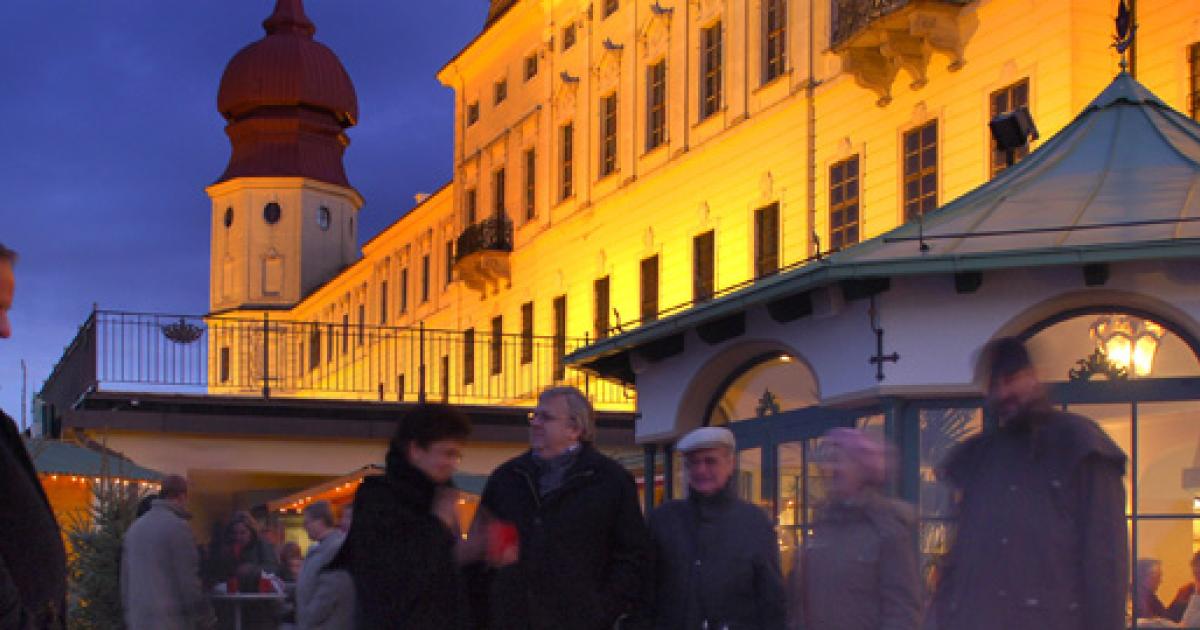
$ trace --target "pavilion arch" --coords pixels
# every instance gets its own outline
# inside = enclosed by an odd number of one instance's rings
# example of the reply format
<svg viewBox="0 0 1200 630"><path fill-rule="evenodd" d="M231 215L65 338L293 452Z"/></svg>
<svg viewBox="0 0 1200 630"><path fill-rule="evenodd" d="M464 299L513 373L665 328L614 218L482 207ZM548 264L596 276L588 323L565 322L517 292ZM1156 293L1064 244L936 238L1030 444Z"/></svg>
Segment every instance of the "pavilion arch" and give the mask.
<svg viewBox="0 0 1200 630"><path fill-rule="evenodd" d="M774 339L746 340L726 348L711 357L698 371L686 388L680 400L674 427L680 434L707 424L725 394L736 381L756 367L785 356L793 369L802 370L811 382L811 397L815 403L820 397L820 387L816 371L800 352L786 344Z"/></svg>

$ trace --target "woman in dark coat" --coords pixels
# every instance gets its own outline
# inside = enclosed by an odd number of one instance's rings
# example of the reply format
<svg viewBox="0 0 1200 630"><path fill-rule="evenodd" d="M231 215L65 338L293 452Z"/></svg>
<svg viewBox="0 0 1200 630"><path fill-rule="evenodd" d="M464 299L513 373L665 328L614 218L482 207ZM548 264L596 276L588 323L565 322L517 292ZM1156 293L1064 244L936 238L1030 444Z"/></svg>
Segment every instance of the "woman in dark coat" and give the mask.
<svg viewBox="0 0 1200 630"><path fill-rule="evenodd" d="M224 532L214 551L210 555L209 582L213 584L222 582L234 577L239 567L245 565L253 565L266 572L277 573L279 568L279 559L274 547L259 537L257 525L252 516L245 512L236 512Z"/></svg>
<svg viewBox="0 0 1200 630"><path fill-rule="evenodd" d="M812 531L799 551L789 582L789 627L807 630L915 630L920 622L921 602L916 548L916 514L910 505L881 495L886 478L885 451L883 445L859 430L840 428L828 432L824 444L829 448L827 502L819 511Z"/></svg>
<svg viewBox="0 0 1200 630"><path fill-rule="evenodd" d="M456 410L442 405L421 405L405 416L399 423L386 455L386 474L366 478L357 491L353 505L354 519L342 548L327 570L347 569L352 576L356 593L356 627L362 629L386 629L455 630L469 628L466 598L455 555L460 536L454 508L457 493L450 484L471 426L468 420Z"/></svg>

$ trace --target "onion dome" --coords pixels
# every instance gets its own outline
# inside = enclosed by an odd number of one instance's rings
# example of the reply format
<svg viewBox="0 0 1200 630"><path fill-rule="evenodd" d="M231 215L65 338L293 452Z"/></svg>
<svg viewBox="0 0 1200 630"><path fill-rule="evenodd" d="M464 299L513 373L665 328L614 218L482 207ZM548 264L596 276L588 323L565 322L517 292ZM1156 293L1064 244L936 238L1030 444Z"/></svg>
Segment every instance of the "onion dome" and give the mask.
<svg viewBox="0 0 1200 630"><path fill-rule="evenodd" d="M358 112L356 92L349 76L334 51L313 39L316 29L305 13L301 0L277 0L274 12L262 23L267 35L242 49L229 62L222 77L217 101L219 111L228 123L225 129L233 147L230 161L219 181L242 177L306 177L350 187L341 160L349 142L344 129L356 124Z"/></svg>

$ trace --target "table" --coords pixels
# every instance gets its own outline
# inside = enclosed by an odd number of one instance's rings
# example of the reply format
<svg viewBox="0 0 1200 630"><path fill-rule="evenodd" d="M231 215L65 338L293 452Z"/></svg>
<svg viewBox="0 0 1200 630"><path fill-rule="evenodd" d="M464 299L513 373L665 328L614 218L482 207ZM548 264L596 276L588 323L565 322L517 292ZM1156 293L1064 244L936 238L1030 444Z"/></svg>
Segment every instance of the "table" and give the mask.
<svg viewBox="0 0 1200 630"><path fill-rule="evenodd" d="M242 605L247 602L259 602L282 601L287 597L282 593L224 593L216 592L211 594L212 599L216 601L226 601L231 602L234 612L234 626L235 630L242 630Z"/></svg>

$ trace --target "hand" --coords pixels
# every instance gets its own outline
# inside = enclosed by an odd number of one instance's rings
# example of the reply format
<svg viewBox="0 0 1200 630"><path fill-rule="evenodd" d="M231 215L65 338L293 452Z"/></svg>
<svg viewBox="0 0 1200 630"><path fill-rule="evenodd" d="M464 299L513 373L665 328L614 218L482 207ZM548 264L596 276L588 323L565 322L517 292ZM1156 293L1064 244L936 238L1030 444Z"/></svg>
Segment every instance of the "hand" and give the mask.
<svg viewBox="0 0 1200 630"><path fill-rule="evenodd" d="M442 487L436 491L432 509L433 513L456 537L460 535L461 529L458 518L457 505L459 498L459 492L456 488Z"/></svg>

